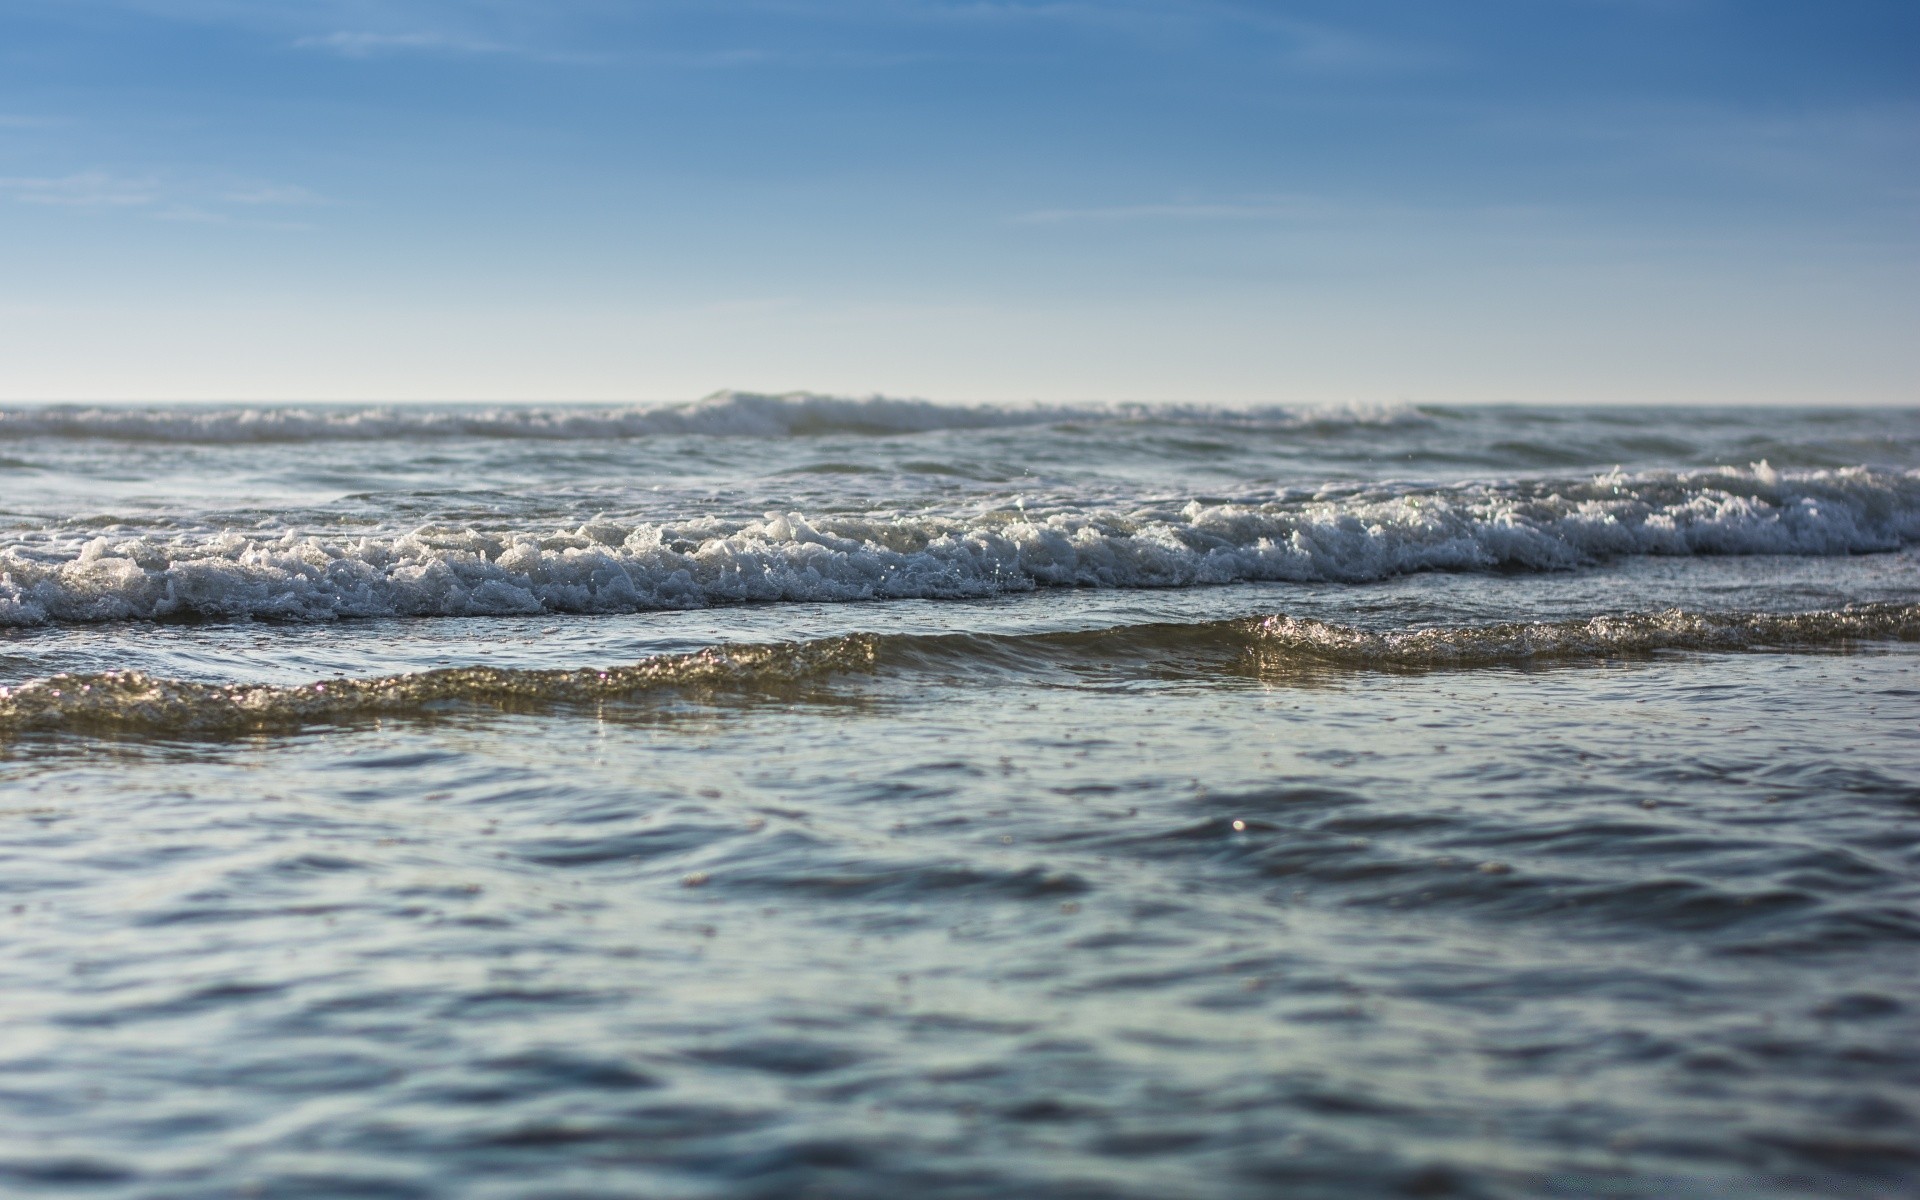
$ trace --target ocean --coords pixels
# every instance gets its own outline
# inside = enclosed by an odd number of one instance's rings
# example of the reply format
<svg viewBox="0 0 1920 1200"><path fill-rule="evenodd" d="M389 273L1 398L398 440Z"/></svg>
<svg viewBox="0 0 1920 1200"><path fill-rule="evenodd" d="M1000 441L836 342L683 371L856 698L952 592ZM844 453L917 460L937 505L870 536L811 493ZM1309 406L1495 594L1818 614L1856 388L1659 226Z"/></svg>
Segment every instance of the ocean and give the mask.
<svg viewBox="0 0 1920 1200"><path fill-rule="evenodd" d="M1467 407L949 406L902 400L728 393L676 406L47 407L0 410L0 1190L18 1196L507 1198L1901 1197L1920 1186L1920 410Z"/></svg>

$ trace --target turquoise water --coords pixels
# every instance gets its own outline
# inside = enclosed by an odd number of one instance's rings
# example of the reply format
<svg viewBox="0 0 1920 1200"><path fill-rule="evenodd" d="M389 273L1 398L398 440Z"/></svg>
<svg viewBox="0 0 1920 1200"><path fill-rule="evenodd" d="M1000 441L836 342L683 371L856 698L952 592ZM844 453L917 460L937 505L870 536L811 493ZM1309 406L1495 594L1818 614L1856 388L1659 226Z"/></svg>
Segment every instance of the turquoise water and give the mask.
<svg viewBox="0 0 1920 1200"><path fill-rule="evenodd" d="M681 410L194 410L4 413L0 485L0 1181L23 1196L1894 1196L1920 1188L1920 570L1920 416L1910 412L1566 410L949 410L907 403L726 396Z"/></svg>

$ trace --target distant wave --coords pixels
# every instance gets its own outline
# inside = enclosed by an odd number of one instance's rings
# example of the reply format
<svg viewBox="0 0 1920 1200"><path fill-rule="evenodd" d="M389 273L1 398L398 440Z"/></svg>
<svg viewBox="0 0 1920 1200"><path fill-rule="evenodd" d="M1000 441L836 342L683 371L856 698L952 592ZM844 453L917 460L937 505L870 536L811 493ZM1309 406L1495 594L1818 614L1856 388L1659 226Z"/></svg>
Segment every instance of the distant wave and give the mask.
<svg viewBox="0 0 1920 1200"><path fill-rule="evenodd" d="M1004 511L975 517L771 515L744 523L706 519L674 524L591 524L542 532L430 528L399 536L355 538L254 534L66 538L48 532L17 534L0 551L0 625L167 619L241 618L311 620L362 617L610 613L756 602L982 597L1047 587L1163 588L1251 581L1367 582L1419 571L1558 570L1624 555L1771 554L1817 556L1894 550L1920 538L1920 470L1777 471L1760 467L1440 488L1268 504L1206 504L1031 515Z"/></svg>
<svg viewBox="0 0 1920 1200"><path fill-rule="evenodd" d="M774 395L727 391L690 403L656 406L171 406L159 407L59 406L0 410L0 440L40 437L203 444L468 438L583 440L679 435L705 435L774 438L840 434L885 435L1082 422L1137 421L1277 427L1408 423L1426 419L1409 407L1264 407L1237 409L1193 405L969 406L876 396L855 398L796 393Z"/></svg>
<svg viewBox="0 0 1920 1200"><path fill-rule="evenodd" d="M1920 604L1782 614L1667 611L1562 621L1375 631L1281 615L1184 625L1152 623L1081 632L1014 635L857 634L791 644L724 646L599 669L552 670L464 667L366 679L334 679L296 686L207 684L126 672L56 676L0 690L0 735L41 730L205 735L348 721L378 716L420 716L453 708L527 712L672 694L784 697L796 686L851 673L980 670L1025 673L1116 665L1274 677L1315 669L1389 670L1460 669L1532 662L1592 660L1675 651L1735 652L1771 648L1818 649L1869 641L1920 640Z"/></svg>

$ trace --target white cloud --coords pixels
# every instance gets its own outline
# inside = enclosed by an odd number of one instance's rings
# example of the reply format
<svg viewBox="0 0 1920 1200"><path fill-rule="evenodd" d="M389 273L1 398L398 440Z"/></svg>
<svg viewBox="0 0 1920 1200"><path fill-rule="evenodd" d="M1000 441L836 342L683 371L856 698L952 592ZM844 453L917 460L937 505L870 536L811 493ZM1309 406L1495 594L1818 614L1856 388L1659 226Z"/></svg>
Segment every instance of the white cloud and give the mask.
<svg viewBox="0 0 1920 1200"><path fill-rule="evenodd" d="M1303 72L1373 74L1428 68L1447 62L1450 57L1431 46L1386 40L1319 22L1299 19L1267 6L1227 0L1108 0L1102 4L1066 0L981 0L972 3L928 4L909 11L939 20L1041 22L1103 30L1131 37L1147 46L1193 45L1195 37L1224 31L1271 56L1269 60Z"/></svg>
<svg viewBox="0 0 1920 1200"><path fill-rule="evenodd" d="M159 176L131 176L92 170L58 176L0 177L0 199L18 203L84 209L135 211L160 220L286 228L306 228L296 223L267 221L239 214L271 207L300 207L326 204L325 198L302 186L256 182L170 180Z"/></svg>
<svg viewBox="0 0 1920 1200"><path fill-rule="evenodd" d="M300 38L294 44L299 47L324 50L351 58L364 59L386 54L412 52L466 55L482 55L520 53L516 48L498 43L451 34L433 32L383 33L356 31L341 31L328 34Z"/></svg>
<svg viewBox="0 0 1920 1200"><path fill-rule="evenodd" d="M1432 48L1391 43L1323 25L1274 19L1272 26L1284 36L1287 44L1280 57L1289 65L1306 71L1371 74L1415 70L1437 66L1447 61L1447 55Z"/></svg>
<svg viewBox="0 0 1920 1200"><path fill-rule="evenodd" d="M310 189L297 185L265 184L256 184L240 187L221 193L217 198L227 203L252 206L273 205L308 206L327 204L326 199Z"/></svg>
<svg viewBox="0 0 1920 1200"><path fill-rule="evenodd" d="M55 177L0 177L0 195L22 203L91 208L131 208L152 205L162 198L162 191L154 180L125 178L98 171L86 171Z"/></svg>
<svg viewBox="0 0 1920 1200"><path fill-rule="evenodd" d="M237 216L231 213L188 205L173 205L153 212L154 219L166 222L288 231L304 231L314 228L310 222L277 220L264 220Z"/></svg>
<svg viewBox="0 0 1920 1200"><path fill-rule="evenodd" d="M1313 215L1321 206L1304 198L1286 197L1254 203L1174 203L1038 210L1020 214L1012 218L1017 224L1111 223L1143 221L1253 221L1295 219Z"/></svg>

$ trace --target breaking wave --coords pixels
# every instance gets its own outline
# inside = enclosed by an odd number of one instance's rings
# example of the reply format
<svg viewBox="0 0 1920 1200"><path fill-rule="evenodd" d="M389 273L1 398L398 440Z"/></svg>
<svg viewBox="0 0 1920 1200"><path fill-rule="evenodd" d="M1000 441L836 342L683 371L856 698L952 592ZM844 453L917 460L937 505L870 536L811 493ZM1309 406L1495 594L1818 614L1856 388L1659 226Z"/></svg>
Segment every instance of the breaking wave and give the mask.
<svg viewBox="0 0 1920 1200"><path fill-rule="evenodd" d="M1048 587L1159 588L1255 581L1367 582L1419 571L1559 570L1625 555L1838 555L1896 550L1920 538L1920 470L1775 471L1762 464L1751 468L1304 497L1262 504L1188 503L1035 515L1010 510L966 517L769 515L754 521L701 520L639 525L596 522L541 533L431 527L384 538L242 533L78 537L58 530L18 533L0 551L0 625L175 619L325 620L364 617L617 613L753 602L823 602L907 598L974 598Z"/></svg>
<svg viewBox="0 0 1920 1200"><path fill-rule="evenodd" d="M690 403L650 406L279 406L157 407L57 406L0 410L0 440L37 437L204 444L466 438L593 440L679 435L706 435L772 438L846 434L886 435L1083 422L1140 421L1292 428L1329 425L1386 425L1426 420L1409 407L1274 407L1228 409L1194 405L968 406L877 396L853 398L804 393L766 394L726 391Z"/></svg>
<svg viewBox="0 0 1920 1200"><path fill-rule="evenodd" d="M1906 604L1787 614L1666 611L1561 621L1425 628L1383 632L1281 615L1192 624L1131 625L1086 632L1033 634L857 634L790 644L722 646L602 669L552 670L465 667L367 679L335 679L298 686L215 684L157 678L140 672L70 673L0 689L0 732L61 731L202 735L298 727L386 716L405 717L462 709L539 711L663 695L735 693L783 696L795 685L849 673L961 671L975 681L983 671L1119 669L1274 676L1315 668L1404 671L1606 659L1671 651L1737 652L1773 648L1819 649L1869 641L1920 640L1920 605Z"/></svg>

